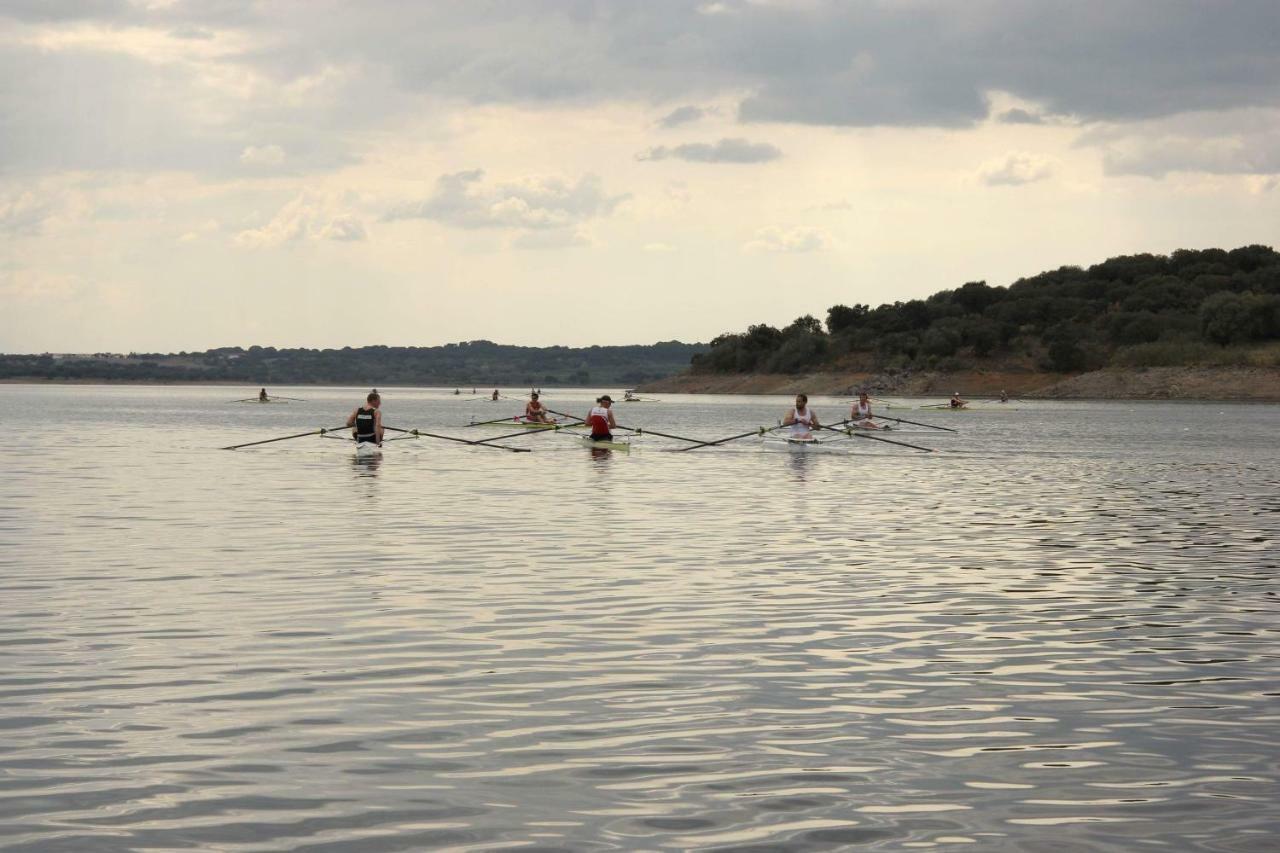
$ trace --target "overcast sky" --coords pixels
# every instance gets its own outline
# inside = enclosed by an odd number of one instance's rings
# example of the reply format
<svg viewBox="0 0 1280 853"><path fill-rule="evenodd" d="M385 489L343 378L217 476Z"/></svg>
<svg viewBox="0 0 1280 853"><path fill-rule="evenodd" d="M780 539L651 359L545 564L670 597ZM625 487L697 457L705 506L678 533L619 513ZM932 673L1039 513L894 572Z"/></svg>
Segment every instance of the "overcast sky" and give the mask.
<svg viewBox="0 0 1280 853"><path fill-rule="evenodd" d="M1117 254L1280 242L1280 5L1274 0L999 2L757 0L443 3L202 0L0 0L0 352L173 351L222 346L430 345L483 338L506 343L575 345L705 340L759 321L779 325L833 305L910 299L979 279L997 286L1063 264L1087 265Z"/></svg>

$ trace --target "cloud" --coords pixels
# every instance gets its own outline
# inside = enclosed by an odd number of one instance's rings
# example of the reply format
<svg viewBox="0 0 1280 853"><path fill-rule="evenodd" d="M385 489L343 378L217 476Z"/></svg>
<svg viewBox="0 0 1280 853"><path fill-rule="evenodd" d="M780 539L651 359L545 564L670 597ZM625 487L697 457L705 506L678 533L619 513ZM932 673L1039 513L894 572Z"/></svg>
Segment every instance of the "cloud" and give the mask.
<svg viewBox="0 0 1280 853"><path fill-rule="evenodd" d="M0 160L9 170L118 169L235 172L250 141L267 138L286 151L292 171L331 169L353 161L367 132L433 113L441 104L592 105L729 97L737 99L740 120L820 125L968 127L989 118L991 91L1004 92L1048 116L1071 116L1073 121L1125 123L1181 114L1280 105L1280 51L1275 51L1275 0L1161 3L1156 15L1145 0L1092 3L1086 15L1076 5L994 0L964 4L925 0L907 3L721 2L695 4L527 2L523 3L409 4L388 0L336 5L319 16L304 3L28 3L5 5L6 38L0 42L0 79L21 80L23 85L0 87ZM680 107L662 121L678 124L695 118L698 107ZM1004 121L1024 121L1033 112L1025 110L1003 112Z"/></svg>
<svg viewBox="0 0 1280 853"><path fill-rule="evenodd" d="M595 245L595 240L587 230L575 227L521 232L510 243L515 248L530 250L547 250L588 247Z"/></svg>
<svg viewBox="0 0 1280 853"><path fill-rule="evenodd" d="M1017 186L1042 180L1050 176L1053 170L1052 162L1047 158L1023 151L1010 151L1003 156L985 162L979 169L978 176L980 181L989 186Z"/></svg>
<svg viewBox="0 0 1280 853"><path fill-rule="evenodd" d="M678 159L691 162L712 163L730 163L741 164L766 162L778 159L782 156L781 150L772 144L764 143L753 143L745 139L735 138L724 138L713 144L703 143L692 143L672 147L660 146L649 149L636 156L639 161L655 161L669 159Z"/></svg>
<svg viewBox="0 0 1280 853"><path fill-rule="evenodd" d="M263 146L248 146L243 149L239 159L241 163L247 166L274 166L283 163L285 159L284 149L277 145L265 145Z"/></svg>
<svg viewBox="0 0 1280 853"><path fill-rule="evenodd" d="M15 268L0 269L0 294L14 299L26 301L70 301L77 297L82 289L83 283L77 276L35 269Z"/></svg>
<svg viewBox="0 0 1280 853"><path fill-rule="evenodd" d="M1037 125L1044 124L1044 117L1021 108L1011 108L997 115L995 118L997 122L1008 124L1022 124Z"/></svg>
<svg viewBox="0 0 1280 853"><path fill-rule="evenodd" d="M667 129L698 121L706 115L707 111L700 107L687 105L675 109L658 121L659 126Z"/></svg>
<svg viewBox="0 0 1280 853"><path fill-rule="evenodd" d="M1102 151L1105 173L1112 176L1133 175L1157 178L1176 172L1247 175L1280 175L1280 110L1242 110L1228 112L1192 114L1136 124L1099 126L1081 134L1077 142L1080 147L1096 147Z"/></svg>
<svg viewBox="0 0 1280 853"><path fill-rule="evenodd" d="M37 234L41 231L46 221L54 215L55 206L47 197L39 197L33 192L26 191L6 196L0 196L0 233L12 236Z"/></svg>
<svg viewBox="0 0 1280 853"><path fill-rule="evenodd" d="M499 228L533 230L568 228L592 219L609 215L628 195L607 195L598 176L586 174L573 183L562 177L530 177L517 181L489 185L484 182L484 172L478 169L443 175L437 179L435 191L425 200L400 206L387 214L388 220L422 218L465 229Z"/></svg>
<svg viewBox="0 0 1280 853"><path fill-rule="evenodd" d="M367 232L361 220L353 214L341 209L339 199L308 191L304 191L281 208L271 220L259 228L242 230L234 236L234 244L249 249L271 248L303 241L324 241L355 242L367 239Z"/></svg>
<svg viewBox="0 0 1280 853"><path fill-rule="evenodd" d="M787 229L775 226L768 226L757 231L754 239L744 244L743 249L748 252L801 253L819 251L829 248L831 241L829 235L820 229L807 226L798 226Z"/></svg>

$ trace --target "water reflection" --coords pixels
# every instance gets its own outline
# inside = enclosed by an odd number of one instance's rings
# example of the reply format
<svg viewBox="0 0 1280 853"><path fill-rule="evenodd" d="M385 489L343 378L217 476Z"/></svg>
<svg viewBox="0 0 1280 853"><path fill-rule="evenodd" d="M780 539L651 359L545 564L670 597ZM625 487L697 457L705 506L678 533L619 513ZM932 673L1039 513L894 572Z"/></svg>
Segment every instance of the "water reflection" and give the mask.
<svg viewBox="0 0 1280 853"><path fill-rule="evenodd" d="M1199 430L1203 408L1072 405L968 419L944 455L880 447L855 454L762 452L748 445L683 453L588 452L533 438L529 455L427 441L391 445L383 458L355 459L348 446L307 438L234 454L210 449L328 421L287 407L226 406L218 389L155 389L148 408L128 389L0 388L0 428L38 407L52 425L0 477L0 733L5 849L570 849L968 849L1125 851L1270 849L1280 825L1275 649L1276 556L1280 408L1229 411L1212 441ZM778 410L758 401L685 399L654 413L654 428L709 437L739 433ZM394 402L408 424L452 434L468 409L431 392L402 391ZM312 388L315 409L349 411L350 391ZM368 497L377 509L351 518Z"/></svg>

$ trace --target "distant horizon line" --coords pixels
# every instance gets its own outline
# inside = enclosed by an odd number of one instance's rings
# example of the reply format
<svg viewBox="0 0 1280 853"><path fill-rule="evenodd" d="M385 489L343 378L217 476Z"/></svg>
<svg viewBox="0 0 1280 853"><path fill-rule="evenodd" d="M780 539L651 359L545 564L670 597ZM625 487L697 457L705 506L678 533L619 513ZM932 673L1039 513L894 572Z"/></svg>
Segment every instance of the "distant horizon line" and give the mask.
<svg viewBox="0 0 1280 853"><path fill-rule="evenodd" d="M481 338L440 344L368 344L319 347L303 346L283 346L254 344L249 346L233 345L210 347L205 349L179 350L164 352L157 350L132 350L125 352L103 350L89 351L0 351L0 357L14 356L87 357L117 357L124 358L151 355L177 356L229 351L249 352L255 349L282 351L296 350L340 352L346 350L355 350L383 347L390 349L440 349L468 345L481 344L528 349L562 349L577 350L656 346L664 344L675 344L683 346L710 346L709 342L699 341L688 342L677 339L660 340L649 343L592 344L582 345L552 344L544 345L503 343Z"/></svg>

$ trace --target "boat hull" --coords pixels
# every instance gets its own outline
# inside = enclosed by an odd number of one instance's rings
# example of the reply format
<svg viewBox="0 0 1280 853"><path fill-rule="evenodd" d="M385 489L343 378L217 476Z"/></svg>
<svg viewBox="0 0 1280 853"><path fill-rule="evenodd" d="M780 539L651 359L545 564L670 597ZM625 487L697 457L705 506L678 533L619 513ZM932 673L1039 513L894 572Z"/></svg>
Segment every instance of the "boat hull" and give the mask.
<svg viewBox="0 0 1280 853"><path fill-rule="evenodd" d="M376 456L380 456L383 452L382 447L371 442L358 442L355 446L355 455L359 458L366 458Z"/></svg>
<svg viewBox="0 0 1280 853"><path fill-rule="evenodd" d="M581 441L584 446L594 450L614 450L628 452L631 448L631 443L627 441L611 440L613 441L596 441L591 439L590 436L582 436Z"/></svg>

